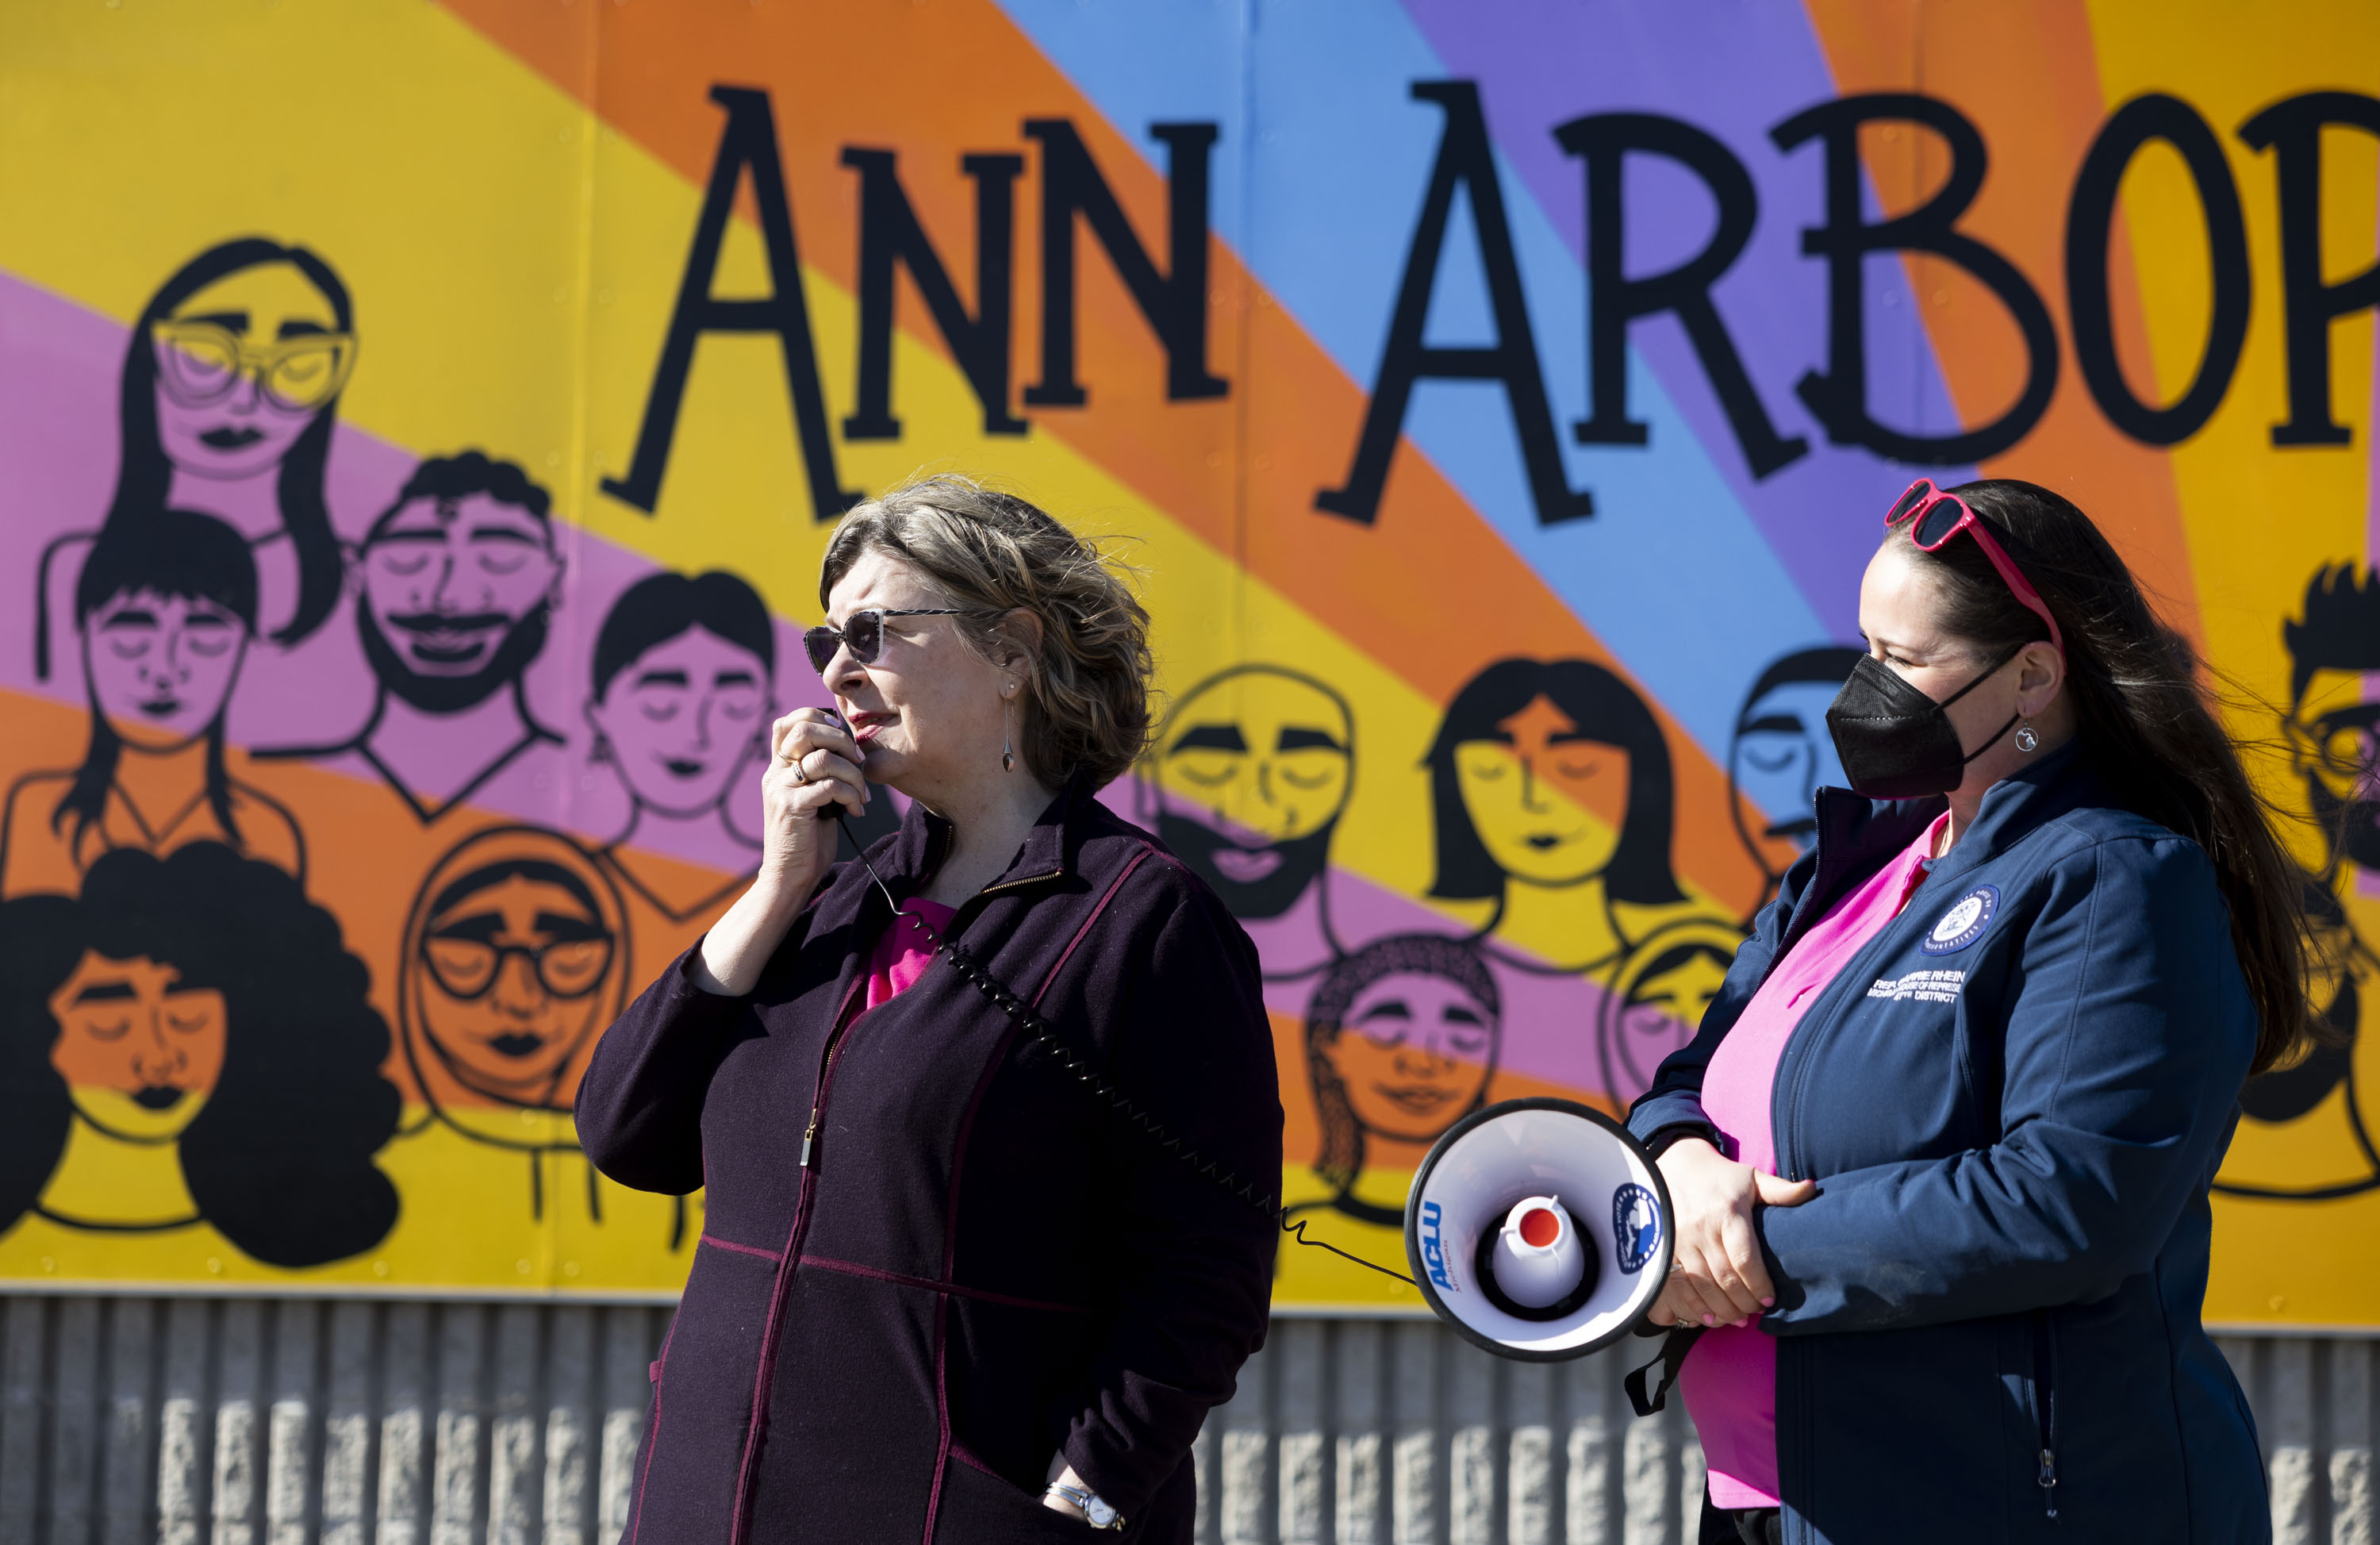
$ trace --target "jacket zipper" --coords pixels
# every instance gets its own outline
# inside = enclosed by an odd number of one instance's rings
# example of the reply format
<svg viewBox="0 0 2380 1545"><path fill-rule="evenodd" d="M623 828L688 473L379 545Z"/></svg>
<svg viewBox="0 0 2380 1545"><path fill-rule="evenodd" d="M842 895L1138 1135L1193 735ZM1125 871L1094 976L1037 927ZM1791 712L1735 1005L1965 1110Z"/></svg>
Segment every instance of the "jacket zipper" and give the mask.
<svg viewBox="0 0 2380 1545"><path fill-rule="evenodd" d="M2055 1343L2049 1310L2035 1310L2033 1319L2034 1405L2040 1445L2038 1460L2037 1486L2041 1489L2046 1517L2055 1520L2058 1515L2056 1489L2058 1485L2055 1454Z"/></svg>
<svg viewBox="0 0 2380 1545"><path fill-rule="evenodd" d="M1780 1178L1795 1182L1804 1177L1799 1159L1803 1088L1817 1051L1817 1042L1840 1015L1828 1005L1838 982L1850 979L1856 992L1873 960L1885 953L1883 944L1897 924L1909 913L1936 877L1930 869L1909 891L1899 912L1848 961L1807 1009L1799 1024L1812 1027L1810 1035L1797 1031L1787 1040L1778 1072L1783 1074L1786 1062L1793 1064L1790 1089L1779 1079L1772 1082L1772 1128ZM1777 1121L1777 1089L1787 1089L1787 1120ZM1781 964L1785 952L1782 948L1770 968ZM1819 1018L1822 1007L1829 1011Z"/></svg>
<svg viewBox="0 0 2380 1545"><path fill-rule="evenodd" d="M866 1011L858 1008L867 982L864 971L846 994L821 1053L820 1068L799 1161L800 1180L795 1217L772 1291L756 1369L753 1413L748 1420L732 1519L730 1545L739 1545L747 1536L753 1490L757 1481L756 1458L765 1417L777 1336L810 1214L821 1150L817 1141L841 1044L849 1029Z"/></svg>
<svg viewBox="0 0 2380 1545"><path fill-rule="evenodd" d="M822 1165L821 1126L839 1052L846 1033L867 1011L856 1008L868 983L864 971L846 994L821 1053L820 1072L797 1162L801 1177L795 1216L764 1326L754 1397L754 1412L748 1424L730 1534L730 1545L742 1545L748 1534L749 1512L757 1478L755 1461L766 1409L767 1391L777 1335L808 1226L818 1176ZM969 899L953 917L947 933L955 938L986 894L1055 877L1037 875L990 887ZM929 856L929 873L946 857L947 835Z"/></svg>

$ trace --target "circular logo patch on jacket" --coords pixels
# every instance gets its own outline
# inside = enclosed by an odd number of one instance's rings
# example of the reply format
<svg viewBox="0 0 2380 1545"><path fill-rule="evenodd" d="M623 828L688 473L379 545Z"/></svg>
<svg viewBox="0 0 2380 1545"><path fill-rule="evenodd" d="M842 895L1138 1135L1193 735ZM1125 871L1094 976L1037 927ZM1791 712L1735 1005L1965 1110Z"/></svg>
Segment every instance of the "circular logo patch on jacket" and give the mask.
<svg viewBox="0 0 2380 1545"><path fill-rule="evenodd" d="M1982 935L1997 910L1998 892L1992 885L1978 885L1962 897L1939 918L1921 946L1926 955L1947 955L1965 948Z"/></svg>

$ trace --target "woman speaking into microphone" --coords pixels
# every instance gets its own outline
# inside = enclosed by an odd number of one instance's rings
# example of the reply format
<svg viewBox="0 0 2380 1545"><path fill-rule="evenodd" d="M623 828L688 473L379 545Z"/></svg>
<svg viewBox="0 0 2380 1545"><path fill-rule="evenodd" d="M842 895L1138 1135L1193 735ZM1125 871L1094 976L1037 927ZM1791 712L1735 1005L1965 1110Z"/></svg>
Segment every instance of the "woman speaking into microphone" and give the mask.
<svg viewBox="0 0 2380 1545"><path fill-rule="evenodd" d="M1923 480L1894 504L1859 595L1868 649L1828 716L1852 791L1818 792L1818 838L1758 918L1692 1044L1667 1060L1629 1124L1658 1153L1676 1210L1675 1268L1654 1313L1709 1465L1703 1540L1947 1544L2028 1539L2231 1542L2269 1539L2269 1515L2252 1419L2228 1366L2201 1326L2212 1221L2207 1198L2249 1075L2289 1060L2308 1032L2301 881L2202 691L2191 646L2155 618L2121 560L2080 509L2034 484L1991 480L1944 493Z"/></svg>
<svg viewBox="0 0 2380 1545"><path fill-rule="evenodd" d="M596 1166L622 1184L676 1194L707 1186L704 1229L656 1381L625 1539L632 1545L1121 1539L1187 1542L1196 1513L1189 1445L1266 1329L1283 1122L1255 950L1215 895L1165 851L1094 798L1139 753L1148 730L1147 615L1092 546L1025 501L946 476L906 485L851 511L830 540L820 587L827 621L805 639L837 710L799 709L773 726L764 862L749 890L606 1033L580 1087L577 1131ZM872 782L912 800L900 832L837 866L835 816L865 807Z"/></svg>

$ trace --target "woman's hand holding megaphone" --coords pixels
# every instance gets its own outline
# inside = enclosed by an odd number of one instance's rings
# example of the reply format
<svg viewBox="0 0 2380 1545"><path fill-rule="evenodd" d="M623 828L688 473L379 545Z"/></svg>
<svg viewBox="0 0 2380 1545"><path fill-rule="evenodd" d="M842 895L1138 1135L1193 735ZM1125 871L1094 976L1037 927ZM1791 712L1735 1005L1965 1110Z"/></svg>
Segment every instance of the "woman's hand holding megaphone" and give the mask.
<svg viewBox="0 0 2380 1545"><path fill-rule="evenodd" d="M1654 1325L1740 1325L1754 1320L1774 1302L1774 1291L1753 1223L1754 1206L1787 1207L1799 1205L1816 1193L1813 1181L1789 1182L1723 1157L1707 1140L1690 1137L1670 1145L1657 1160L1670 1194L1673 1226L1672 1267L1665 1289L1647 1314Z"/></svg>

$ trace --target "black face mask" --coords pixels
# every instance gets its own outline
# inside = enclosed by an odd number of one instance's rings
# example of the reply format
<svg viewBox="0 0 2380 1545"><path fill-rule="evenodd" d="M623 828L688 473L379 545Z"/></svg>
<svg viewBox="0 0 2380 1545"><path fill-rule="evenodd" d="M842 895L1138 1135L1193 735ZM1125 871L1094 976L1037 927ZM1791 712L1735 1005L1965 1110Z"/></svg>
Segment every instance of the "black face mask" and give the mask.
<svg viewBox="0 0 2380 1545"><path fill-rule="evenodd" d="M1949 793L1960 785L1966 766L2018 722L2017 713L1972 752L1965 752L1946 709L2003 667L2023 647L2021 643L2007 651L1949 699L1937 702L1872 655L1860 659L1825 717L1852 790L1872 798L1899 799Z"/></svg>

